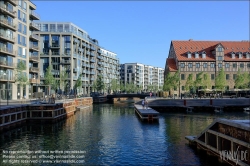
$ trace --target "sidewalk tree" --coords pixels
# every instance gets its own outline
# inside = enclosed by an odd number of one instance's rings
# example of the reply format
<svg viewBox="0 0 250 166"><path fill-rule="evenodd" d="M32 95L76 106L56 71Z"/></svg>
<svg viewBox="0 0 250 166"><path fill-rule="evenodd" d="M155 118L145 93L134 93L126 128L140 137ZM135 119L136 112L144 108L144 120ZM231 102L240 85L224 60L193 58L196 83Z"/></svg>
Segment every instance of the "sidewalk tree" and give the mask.
<svg viewBox="0 0 250 166"><path fill-rule="evenodd" d="M97 90L97 80L95 80L94 82L93 80L92 88L94 92Z"/></svg>
<svg viewBox="0 0 250 166"><path fill-rule="evenodd" d="M20 96L23 96L22 91L23 93L23 89L25 85L29 85L29 81L28 76L27 76L25 71L26 69L26 64L22 61L21 61L17 64L15 78L15 83L19 85L20 85Z"/></svg>
<svg viewBox="0 0 250 166"><path fill-rule="evenodd" d="M96 88L98 92L101 92L99 91L104 90L105 86L103 79L103 78L100 74L99 76L98 74L97 78L96 82L97 80L97 84Z"/></svg>
<svg viewBox="0 0 250 166"><path fill-rule="evenodd" d="M67 74L66 69L63 69L61 73L60 71L60 89L64 90L65 92L66 88L65 86L66 84L66 80L68 77L68 72Z"/></svg>
<svg viewBox="0 0 250 166"><path fill-rule="evenodd" d="M226 82L226 76L224 71L223 68L222 68L217 75L215 81L215 85L216 89L223 91L225 90Z"/></svg>
<svg viewBox="0 0 250 166"><path fill-rule="evenodd" d="M185 90L189 92L192 90L192 92L193 94L194 86L193 74L192 73L190 74L189 75L186 82L185 86Z"/></svg>
<svg viewBox="0 0 250 166"><path fill-rule="evenodd" d="M170 75L172 74L168 73L164 81L163 90L166 91L171 91L178 88L176 87L179 87L180 81L180 72L178 69L178 71L173 74L175 75Z"/></svg>
<svg viewBox="0 0 250 166"><path fill-rule="evenodd" d="M49 85L51 89L52 90L56 90L56 89L58 86L58 80L57 82L52 73L52 67L50 64L46 70L44 80L45 78L45 85Z"/></svg>
<svg viewBox="0 0 250 166"><path fill-rule="evenodd" d="M117 79L112 79L111 82L111 89L113 92L117 92L119 89L119 84L117 83L119 83Z"/></svg>
<svg viewBox="0 0 250 166"><path fill-rule="evenodd" d="M74 91L76 95L76 90L78 94L79 91L77 91L78 89L78 88L82 87L82 82L81 77L82 79L82 74L80 74L77 79L74 86Z"/></svg>
<svg viewBox="0 0 250 166"><path fill-rule="evenodd" d="M208 73L204 73L203 78L202 87L203 89L207 89L211 88L211 84L212 86L211 81L211 77L209 77Z"/></svg>
<svg viewBox="0 0 250 166"><path fill-rule="evenodd" d="M203 72L199 72L196 76L196 78L194 82L194 85L196 90L200 88L198 87L202 87L203 85L203 77L204 79L203 75L204 73Z"/></svg>
<svg viewBox="0 0 250 166"><path fill-rule="evenodd" d="M172 81L171 80L172 78L170 73L168 73L164 81L163 90L166 91L170 91L172 86Z"/></svg>
<svg viewBox="0 0 250 166"><path fill-rule="evenodd" d="M242 73L240 70L240 68L237 73L237 75L235 81L235 88L238 89L244 89L248 88L249 80L249 74L246 72Z"/></svg>

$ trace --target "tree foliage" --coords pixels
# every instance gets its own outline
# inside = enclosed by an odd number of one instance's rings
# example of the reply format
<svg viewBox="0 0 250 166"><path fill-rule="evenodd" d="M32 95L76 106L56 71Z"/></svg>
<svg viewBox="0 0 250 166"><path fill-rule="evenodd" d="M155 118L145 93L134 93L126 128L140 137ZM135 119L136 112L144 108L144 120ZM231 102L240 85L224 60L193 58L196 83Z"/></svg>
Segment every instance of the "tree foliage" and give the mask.
<svg viewBox="0 0 250 166"><path fill-rule="evenodd" d="M172 74L168 73L164 81L163 90L166 91L170 91L174 89L175 87L179 87L180 79L180 72L178 69L178 71L173 74L175 75L170 75Z"/></svg>
<svg viewBox="0 0 250 166"><path fill-rule="evenodd" d="M118 91L120 87L119 82L117 79L112 79L111 82L111 87L110 87L112 91L117 92Z"/></svg>
<svg viewBox="0 0 250 166"><path fill-rule="evenodd" d="M98 74L97 80L97 84L96 88L98 92L99 90L99 92L105 88L105 83L104 85L103 77L99 75Z"/></svg>
<svg viewBox="0 0 250 166"><path fill-rule="evenodd" d="M199 72L196 77L195 81L194 82L195 89L200 88L198 87L202 87L203 83L203 77L204 79L203 74L203 72Z"/></svg>
<svg viewBox="0 0 250 166"><path fill-rule="evenodd" d="M68 73L67 75L66 69L63 69L62 73L61 71L60 74L60 88L64 90L65 90L66 86L65 88L66 82L67 77L68 79Z"/></svg>
<svg viewBox="0 0 250 166"><path fill-rule="evenodd" d="M50 85L51 87L51 89L56 90L58 86L58 82L59 84L58 80L57 82L52 73L52 66L49 65L47 69L46 70L44 80L45 78L45 85Z"/></svg>
<svg viewBox="0 0 250 166"><path fill-rule="evenodd" d="M239 70L238 69L237 75L235 81L235 88L238 89L243 89L248 88L250 79L248 78L250 78L248 73L246 72L243 73Z"/></svg>
<svg viewBox="0 0 250 166"><path fill-rule="evenodd" d="M224 89L226 85L226 76L224 71L223 68L222 68L217 75L215 81L215 85L216 89L223 91L224 91Z"/></svg>
<svg viewBox="0 0 250 166"><path fill-rule="evenodd" d="M82 82L81 77L82 79L82 74L80 74L77 79L74 86L74 90L76 90L80 87L82 87Z"/></svg>
<svg viewBox="0 0 250 166"><path fill-rule="evenodd" d="M20 61L17 65L16 69L15 70L15 83L20 85L20 94L21 92L20 96L23 96L22 92L23 92L22 88L26 85L30 84L29 83L29 80L27 75L25 71L26 69L26 64L22 61Z"/></svg>
<svg viewBox="0 0 250 166"><path fill-rule="evenodd" d="M211 77L209 77L208 73L204 73L203 78L202 86L204 89L209 88L207 89L211 88L211 84L212 86L211 81Z"/></svg>
<svg viewBox="0 0 250 166"><path fill-rule="evenodd" d="M191 91L189 90L193 89L194 85L193 74L189 74L189 75L186 82L185 86L185 90L187 91Z"/></svg>

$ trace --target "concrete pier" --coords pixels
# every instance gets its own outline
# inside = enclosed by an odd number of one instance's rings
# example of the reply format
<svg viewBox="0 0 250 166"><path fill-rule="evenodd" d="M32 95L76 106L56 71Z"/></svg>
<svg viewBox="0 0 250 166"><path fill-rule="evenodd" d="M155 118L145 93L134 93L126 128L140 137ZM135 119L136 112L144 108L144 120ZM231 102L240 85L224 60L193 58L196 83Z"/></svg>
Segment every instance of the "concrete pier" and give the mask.
<svg viewBox="0 0 250 166"><path fill-rule="evenodd" d="M137 113L141 120L146 120L151 121L158 120L158 116L159 112L158 112L153 109L149 107L146 109L146 107L144 108L140 105L136 105L135 103L134 108L135 106L135 112Z"/></svg>

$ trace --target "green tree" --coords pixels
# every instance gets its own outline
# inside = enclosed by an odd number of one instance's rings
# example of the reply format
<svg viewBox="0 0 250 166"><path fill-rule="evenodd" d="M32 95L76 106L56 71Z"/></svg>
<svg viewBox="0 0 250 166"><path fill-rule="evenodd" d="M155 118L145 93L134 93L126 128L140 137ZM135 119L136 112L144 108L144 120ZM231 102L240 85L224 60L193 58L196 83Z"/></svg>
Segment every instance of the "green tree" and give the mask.
<svg viewBox="0 0 250 166"><path fill-rule="evenodd" d="M26 64L22 61L21 61L17 64L15 78L15 83L20 85L20 96L23 96L22 91L23 93L23 88L24 86L29 84L29 82L28 77L25 71L26 69Z"/></svg>
<svg viewBox="0 0 250 166"><path fill-rule="evenodd" d="M67 75L66 69L63 69L61 73L60 71L60 88L64 90L65 92L66 88L65 86L66 84L66 80L68 77L68 73Z"/></svg>
<svg viewBox="0 0 250 166"><path fill-rule="evenodd" d="M92 88L94 92L97 90L97 80L95 80L94 82L93 80Z"/></svg>
<svg viewBox="0 0 250 166"><path fill-rule="evenodd" d="M186 82L185 86L185 90L189 92L190 92L192 88L193 91L194 85L193 74L192 73L190 74L189 75Z"/></svg>
<svg viewBox="0 0 250 166"><path fill-rule="evenodd" d="M203 80L204 76L203 78L203 72L199 72L196 76L196 78L194 82L195 89L197 89L203 85Z"/></svg>
<svg viewBox="0 0 250 166"><path fill-rule="evenodd" d="M243 89L248 88L249 80L249 74L246 72L242 73L240 70L240 68L237 73L237 75L235 81L235 88L238 89Z"/></svg>
<svg viewBox="0 0 250 166"><path fill-rule="evenodd" d="M122 92L126 90L125 86L122 82L120 85L120 89Z"/></svg>
<svg viewBox="0 0 250 166"><path fill-rule="evenodd" d="M203 81L202 86L204 89L209 88L207 89L211 88L211 84L212 86L211 81L211 77L209 77L208 73L204 73L203 77Z"/></svg>
<svg viewBox="0 0 250 166"><path fill-rule="evenodd" d="M51 89L52 90L56 90L58 86L58 80L57 82L52 73L52 67L50 64L46 70L44 80L45 78L45 85L49 85Z"/></svg>
<svg viewBox="0 0 250 166"><path fill-rule="evenodd" d="M171 72L169 72L166 77L164 81L163 90L166 91L170 91L172 87L172 77L170 73Z"/></svg>
<svg viewBox="0 0 250 166"><path fill-rule="evenodd" d="M77 89L77 94L79 92L79 88L82 87L82 82L81 77L82 79L82 74L80 74L77 79L74 86L75 93Z"/></svg>
<svg viewBox="0 0 250 166"><path fill-rule="evenodd" d="M105 86L103 79L104 78L100 75L98 75L97 78L97 84L96 88L99 93L101 90L104 90Z"/></svg>
<svg viewBox="0 0 250 166"><path fill-rule="evenodd" d="M180 72L178 69L178 71L173 74L175 75L170 75L172 74L168 73L164 81L163 90L166 91L170 91L180 86Z"/></svg>
<svg viewBox="0 0 250 166"><path fill-rule="evenodd" d="M223 68L219 71L219 72L217 76L216 75L215 84L216 89L218 89L222 91L224 91L224 89L226 85L226 76L224 71Z"/></svg>
<svg viewBox="0 0 250 166"><path fill-rule="evenodd" d="M119 89L119 83L117 79L112 79L111 82L111 89L113 92L117 92Z"/></svg>

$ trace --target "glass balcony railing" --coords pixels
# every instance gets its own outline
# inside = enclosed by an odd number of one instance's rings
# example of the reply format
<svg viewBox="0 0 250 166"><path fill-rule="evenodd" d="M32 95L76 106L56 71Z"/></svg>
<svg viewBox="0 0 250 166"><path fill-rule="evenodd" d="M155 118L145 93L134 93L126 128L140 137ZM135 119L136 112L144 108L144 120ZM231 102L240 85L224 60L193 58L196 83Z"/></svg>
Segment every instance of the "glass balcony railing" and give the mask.
<svg viewBox="0 0 250 166"><path fill-rule="evenodd" d="M0 60L0 65L5 66L9 66L14 68L13 62L9 62L6 60Z"/></svg>
<svg viewBox="0 0 250 166"><path fill-rule="evenodd" d="M14 17L16 17L16 11L13 10L13 9L6 6L2 4L1 3L0 8L4 13L9 14Z"/></svg>
<svg viewBox="0 0 250 166"><path fill-rule="evenodd" d="M0 22L1 24L11 28L12 29L16 30L16 26L13 22L9 21L6 19L0 19Z"/></svg>
<svg viewBox="0 0 250 166"><path fill-rule="evenodd" d="M40 15L33 11L30 11L30 15L34 18L37 18L35 19L40 20Z"/></svg>

